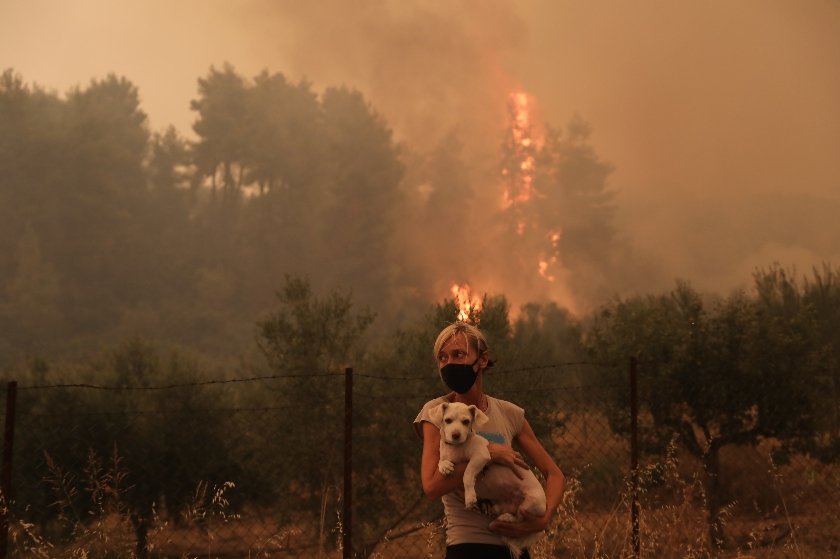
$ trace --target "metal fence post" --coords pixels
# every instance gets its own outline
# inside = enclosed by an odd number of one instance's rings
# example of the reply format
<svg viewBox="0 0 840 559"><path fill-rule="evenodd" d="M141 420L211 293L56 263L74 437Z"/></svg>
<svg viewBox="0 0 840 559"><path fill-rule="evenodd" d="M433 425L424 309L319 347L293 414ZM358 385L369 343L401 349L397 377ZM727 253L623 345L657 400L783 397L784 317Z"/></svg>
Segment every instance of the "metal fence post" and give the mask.
<svg viewBox="0 0 840 559"><path fill-rule="evenodd" d="M631 441L631 504L632 552L634 559L638 559L640 555L640 514L639 491L639 459L638 436L638 404L637 381L637 358L631 356L629 366L630 399Z"/></svg>
<svg viewBox="0 0 840 559"><path fill-rule="evenodd" d="M3 445L2 466L0 466L0 490L2 490L2 510L0 510L0 558L6 559L8 550L9 512L12 490L12 463L17 382L13 380L7 384L5 421Z"/></svg>
<svg viewBox="0 0 840 559"><path fill-rule="evenodd" d="M352 527L353 523L352 512L352 417L353 369L348 367L345 371L345 406L344 429L344 461L343 508L343 532L342 537L343 559L352 559Z"/></svg>

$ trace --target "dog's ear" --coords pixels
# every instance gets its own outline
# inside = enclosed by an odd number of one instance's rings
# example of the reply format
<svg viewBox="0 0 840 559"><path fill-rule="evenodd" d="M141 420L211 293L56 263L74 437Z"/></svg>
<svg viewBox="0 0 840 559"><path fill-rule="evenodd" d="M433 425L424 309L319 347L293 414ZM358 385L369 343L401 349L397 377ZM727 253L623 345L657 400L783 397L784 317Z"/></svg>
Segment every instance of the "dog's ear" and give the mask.
<svg viewBox="0 0 840 559"><path fill-rule="evenodd" d="M432 424L441 429L443 422L443 417L445 412L448 407L448 403L445 402L433 408L429 412L429 418Z"/></svg>
<svg viewBox="0 0 840 559"><path fill-rule="evenodd" d="M473 418L473 426L477 428L482 426L488 422L489 420L488 416L477 407L474 405L469 406L470 412Z"/></svg>

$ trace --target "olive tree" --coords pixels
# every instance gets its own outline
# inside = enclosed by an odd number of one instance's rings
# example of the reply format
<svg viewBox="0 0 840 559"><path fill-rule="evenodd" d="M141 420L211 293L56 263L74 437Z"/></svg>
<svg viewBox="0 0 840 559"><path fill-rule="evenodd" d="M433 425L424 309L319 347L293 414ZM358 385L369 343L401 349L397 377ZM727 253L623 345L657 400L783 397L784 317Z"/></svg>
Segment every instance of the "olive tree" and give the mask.
<svg viewBox="0 0 840 559"><path fill-rule="evenodd" d="M720 450L727 445L755 444L761 437L774 437L785 443L799 440L815 428L810 394L803 364L807 349L807 340L797 320L795 293L759 285L760 297L752 298L743 293L736 293L726 298L705 299L687 283L680 283L673 291L660 295L639 296L613 302L601 310L588 333L586 343L593 354L602 359L625 361L632 356L639 360L639 394L652 418L653 426L641 435L648 450L661 449L676 432L685 448L703 463L711 542L719 546L725 541L721 513L724 505L721 487ZM617 390L604 407L617 431L628 430L625 390ZM769 307L761 298L776 298L778 305ZM614 386L624 386L622 379L613 379ZM618 368L608 374L622 375L622 369Z"/></svg>

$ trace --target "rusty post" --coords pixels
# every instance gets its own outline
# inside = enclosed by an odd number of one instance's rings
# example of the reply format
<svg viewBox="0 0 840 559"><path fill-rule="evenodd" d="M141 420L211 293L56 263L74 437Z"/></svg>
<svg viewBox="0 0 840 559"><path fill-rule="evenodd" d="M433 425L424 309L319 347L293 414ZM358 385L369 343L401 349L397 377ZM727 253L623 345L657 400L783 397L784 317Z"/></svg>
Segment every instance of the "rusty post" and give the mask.
<svg viewBox="0 0 840 559"><path fill-rule="evenodd" d="M342 539L343 559L352 559L352 528L353 524L352 511L352 415L353 369L348 367L345 371L345 406L344 429L344 474L343 497L343 528Z"/></svg>
<svg viewBox="0 0 840 559"><path fill-rule="evenodd" d="M7 384L5 421L3 445L2 465L0 467L0 491L2 491L2 510L0 510L0 558L5 559L8 553L9 509L11 503L12 487L12 463L17 382L12 381Z"/></svg>

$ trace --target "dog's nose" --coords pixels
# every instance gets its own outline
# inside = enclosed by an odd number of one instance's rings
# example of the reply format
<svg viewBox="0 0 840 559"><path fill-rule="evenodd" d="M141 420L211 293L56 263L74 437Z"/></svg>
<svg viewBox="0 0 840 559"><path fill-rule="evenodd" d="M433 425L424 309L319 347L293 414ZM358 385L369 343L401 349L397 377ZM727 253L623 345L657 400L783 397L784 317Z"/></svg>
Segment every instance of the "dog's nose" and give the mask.
<svg viewBox="0 0 840 559"><path fill-rule="evenodd" d="M453 434L452 432L452 437L454 440L458 440L460 437L461 436L459 432L454 432Z"/></svg>

